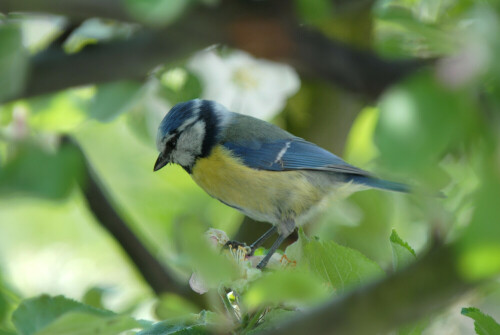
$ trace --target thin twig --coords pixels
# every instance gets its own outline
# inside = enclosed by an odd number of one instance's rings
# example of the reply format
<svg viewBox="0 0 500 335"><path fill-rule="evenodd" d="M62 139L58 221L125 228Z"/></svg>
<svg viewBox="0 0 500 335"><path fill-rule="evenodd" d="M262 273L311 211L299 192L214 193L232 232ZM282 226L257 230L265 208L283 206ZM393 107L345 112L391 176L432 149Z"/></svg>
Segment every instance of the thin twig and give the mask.
<svg viewBox="0 0 500 335"><path fill-rule="evenodd" d="M66 139L63 145L74 145L81 153L85 161L86 178L82 187L83 194L87 202L89 209L95 217L97 222L111 234L120 245L135 265L144 279L158 296L164 293L175 293L188 299L202 308L205 307L204 299L199 295L194 292L186 285L179 283L157 258L155 258L133 231L129 227L122 219L111 203L110 198L99 180L97 175L81 149L74 141Z"/></svg>

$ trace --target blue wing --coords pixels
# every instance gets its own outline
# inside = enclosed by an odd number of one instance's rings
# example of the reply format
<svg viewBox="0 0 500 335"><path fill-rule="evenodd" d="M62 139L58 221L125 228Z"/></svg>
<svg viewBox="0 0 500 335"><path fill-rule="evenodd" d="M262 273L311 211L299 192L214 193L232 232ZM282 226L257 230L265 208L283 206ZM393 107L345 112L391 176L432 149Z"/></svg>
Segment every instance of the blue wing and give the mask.
<svg viewBox="0 0 500 335"><path fill-rule="evenodd" d="M255 169L274 171L301 170L316 170L357 175L366 176L371 176L368 172L350 165L337 156L322 148L314 144L299 138L291 138L265 142L255 141L242 143L224 142L223 146L232 151L234 155L238 157L248 166Z"/></svg>

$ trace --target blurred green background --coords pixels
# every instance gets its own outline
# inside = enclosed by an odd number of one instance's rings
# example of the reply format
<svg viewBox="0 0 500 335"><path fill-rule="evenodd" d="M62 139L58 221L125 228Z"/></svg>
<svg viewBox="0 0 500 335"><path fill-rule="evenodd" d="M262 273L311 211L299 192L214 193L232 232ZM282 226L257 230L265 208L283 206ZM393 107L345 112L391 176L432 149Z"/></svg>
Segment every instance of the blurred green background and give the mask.
<svg viewBox="0 0 500 335"><path fill-rule="evenodd" d="M157 153L155 146L156 128L163 115L177 102L200 97L218 100L236 111L260 117L333 151L350 163L389 179L418 185L416 195L404 195L370 190L330 202L322 214L306 227L307 234L358 250L391 273L393 258L389 237L393 228L420 256L435 240L458 243L457 261L466 278L491 278L486 286L465 297L426 326L425 334L470 334L473 321L460 315L458 307L473 304L500 321L498 275L500 268L500 70L500 7L497 1L451 0L293 1L293 9L298 21L322 32L327 37L357 48L374 50L374 55L395 63L410 59L424 60L429 63L372 97L279 62L264 60L225 45L154 64L146 77L67 89L46 95L17 99L30 82L30 62L64 36L59 46L69 55L77 55L100 45L131 39L146 26L161 29L190 18L189 13L198 7L218 8L228 4L215 1L122 1L123 9L139 24L92 18L78 22L64 16L13 11L0 17L0 100L5 101L0 110L0 319L6 332L11 326L7 317L21 299L45 293L89 301L95 295L110 310L131 312L135 317L158 318L153 306L159 301L111 234L102 228L89 210L77 181L85 180L82 157L74 150L61 144L61 136L68 135L80 145L116 210L150 251L182 280L187 281L192 272L181 241L187 225L198 225L202 231L215 227L250 244L257 235L247 233L255 226L241 227L244 216L206 195L180 167L171 166L157 173L151 172ZM443 199L432 196L440 190L447 196ZM267 226L255 223L256 230L261 231ZM178 42L189 45L190 39Z"/></svg>

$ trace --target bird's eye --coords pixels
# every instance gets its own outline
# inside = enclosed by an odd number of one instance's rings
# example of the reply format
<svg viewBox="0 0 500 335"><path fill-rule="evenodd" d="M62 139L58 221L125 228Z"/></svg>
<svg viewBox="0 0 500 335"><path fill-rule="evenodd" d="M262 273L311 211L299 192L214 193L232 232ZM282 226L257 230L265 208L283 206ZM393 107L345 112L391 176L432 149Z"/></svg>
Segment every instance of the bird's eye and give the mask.
<svg viewBox="0 0 500 335"><path fill-rule="evenodd" d="M177 144L177 137L175 137L170 141L169 145L173 148L175 148Z"/></svg>

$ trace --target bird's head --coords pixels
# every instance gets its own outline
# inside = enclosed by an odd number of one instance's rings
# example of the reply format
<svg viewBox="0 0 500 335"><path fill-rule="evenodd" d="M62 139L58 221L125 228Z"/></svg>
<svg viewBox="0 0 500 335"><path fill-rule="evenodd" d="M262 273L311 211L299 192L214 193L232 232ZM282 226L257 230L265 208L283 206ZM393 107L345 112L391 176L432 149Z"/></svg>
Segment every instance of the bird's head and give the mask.
<svg viewBox="0 0 500 335"><path fill-rule="evenodd" d="M213 101L195 99L175 105L165 116L159 126L156 143L160 153L154 167L155 172L169 163L173 163L181 165L189 173L197 158L208 156L211 150L216 143L221 128L229 113L223 106Z"/></svg>

